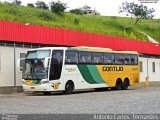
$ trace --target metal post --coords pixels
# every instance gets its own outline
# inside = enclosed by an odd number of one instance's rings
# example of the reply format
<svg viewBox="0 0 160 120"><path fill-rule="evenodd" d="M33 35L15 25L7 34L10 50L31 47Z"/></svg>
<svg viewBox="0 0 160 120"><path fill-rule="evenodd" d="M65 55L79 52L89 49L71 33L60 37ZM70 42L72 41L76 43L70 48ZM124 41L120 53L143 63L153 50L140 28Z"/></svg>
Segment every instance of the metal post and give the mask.
<svg viewBox="0 0 160 120"><path fill-rule="evenodd" d="M14 86L16 86L16 44L14 42Z"/></svg>
<svg viewBox="0 0 160 120"><path fill-rule="evenodd" d="M147 71L146 84L146 88L148 88L149 84L149 77L148 64L148 57L147 60Z"/></svg>

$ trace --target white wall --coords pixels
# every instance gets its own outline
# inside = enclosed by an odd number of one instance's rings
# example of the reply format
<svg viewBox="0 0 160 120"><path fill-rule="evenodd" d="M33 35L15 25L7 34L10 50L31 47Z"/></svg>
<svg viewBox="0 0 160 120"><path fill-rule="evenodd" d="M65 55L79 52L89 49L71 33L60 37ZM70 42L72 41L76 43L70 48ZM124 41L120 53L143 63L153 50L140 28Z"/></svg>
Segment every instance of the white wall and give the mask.
<svg viewBox="0 0 160 120"><path fill-rule="evenodd" d="M160 81L160 59L152 58L143 58L141 56L140 61L142 61L143 67L142 68L143 70L140 74L140 81L143 82L146 80L147 74L147 69L148 67L148 71L149 81ZM155 62L155 72L153 72L153 67L152 62ZM148 59L148 66L147 63L147 59Z"/></svg>
<svg viewBox="0 0 160 120"><path fill-rule="evenodd" d="M0 78L0 86L14 86L14 48L12 47L6 47L0 46L1 63ZM16 72L16 82L17 84L15 85L20 86L22 85L22 82L21 73L19 69L17 69ZM29 49L25 48L16 48L16 59L19 59L20 57L20 53L27 53L25 52Z"/></svg>
<svg viewBox="0 0 160 120"><path fill-rule="evenodd" d="M21 69L16 67L16 85L18 86L22 86L22 71L19 70ZM16 48L16 59L19 59L20 57L20 53L27 53L27 50L29 50L29 48Z"/></svg>

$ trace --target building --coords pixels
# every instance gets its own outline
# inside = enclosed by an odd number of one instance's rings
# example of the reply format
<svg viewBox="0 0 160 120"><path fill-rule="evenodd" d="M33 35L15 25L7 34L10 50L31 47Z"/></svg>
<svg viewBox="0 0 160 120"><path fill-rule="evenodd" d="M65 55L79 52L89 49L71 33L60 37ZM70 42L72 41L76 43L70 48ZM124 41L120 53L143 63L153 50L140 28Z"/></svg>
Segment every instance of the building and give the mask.
<svg viewBox="0 0 160 120"><path fill-rule="evenodd" d="M108 36L97 34L88 33L76 31L63 29L59 28L53 28L41 26L36 26L28 24L24 24L13 22L0 21L0 87L0 91L6 90L6 88L9 90L17 90L14 88L21 87L22 83L21 79L22 75L22 73L21 69L16 68L16 63L17 59L22 58L25 56L27 50L33 48L49 46L82 46L101 47L110 48L114 50L137 51L140 53L141 59L140 57L141 65L141 82L145 81L146 77L149 76L149 81L160 81L160 46L159 44L144 42L140 41L130 40L126 38L121 38L110 36Z"/></svg>
<svg viewBox="0 0 160 120"><path fill-rule="evenodd" d="M84 14L89 15L100 15L100 13L95 10L87 9L85 9L84 12Z"/></svg>

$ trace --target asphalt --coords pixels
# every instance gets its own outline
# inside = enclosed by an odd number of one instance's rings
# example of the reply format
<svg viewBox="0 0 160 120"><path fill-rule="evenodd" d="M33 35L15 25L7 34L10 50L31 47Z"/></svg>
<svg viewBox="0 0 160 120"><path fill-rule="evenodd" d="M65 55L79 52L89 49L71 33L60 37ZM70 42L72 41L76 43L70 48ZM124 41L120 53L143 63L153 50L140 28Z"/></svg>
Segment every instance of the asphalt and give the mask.
<svg viewBox="0 0 160 120"><path fill-rule="evenodd" d="M106 90L100 91L88 90L76 92L70 95L65 95L61 93L54 93L50 95L36 94L26 94L22 93L6 94L0 94L0 114L6 114L4 113L15 114L160 114L160 87L151 87L147 88L143 87L130 87L129 90L123 90L119 91L113 90Z"/></svg>

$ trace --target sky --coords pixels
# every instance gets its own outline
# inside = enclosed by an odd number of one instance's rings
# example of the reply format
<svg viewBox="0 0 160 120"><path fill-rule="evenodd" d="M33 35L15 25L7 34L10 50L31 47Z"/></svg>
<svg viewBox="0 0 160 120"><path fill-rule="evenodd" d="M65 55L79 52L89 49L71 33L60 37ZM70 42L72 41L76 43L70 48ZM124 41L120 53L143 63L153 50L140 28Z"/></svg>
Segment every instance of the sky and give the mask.
<svg viewBox="0 0 160 120"><path fill-rule="evenodd" d="M58 0L64 3L67 3L68 9L67 7L67 11L69 11L71 9L83 7L85 5L87 5L99 12L100 12L101 15L106 16L127 16L123 13L119 14L119 10L118 12L119 6L121 6L122 2L128 1L129 2L134 2L140 4L142 4L148 7L149 8L154 8L155 10L155 14L154 12L155 17L153 18L160 18L160 0ZM27 3L34 3L38 0L20 0L22 1L22 5L27 5ZM41 0L48 4L51 0L45 0ZM154 2L152 3L143 3L145 2ZM53 1L58 1L56 0L52 0ZM13 0L9 0L7 1L11 1ZM3 1L5 0L0 0ZM157 3L154 3L155 2Z"/></svg>

